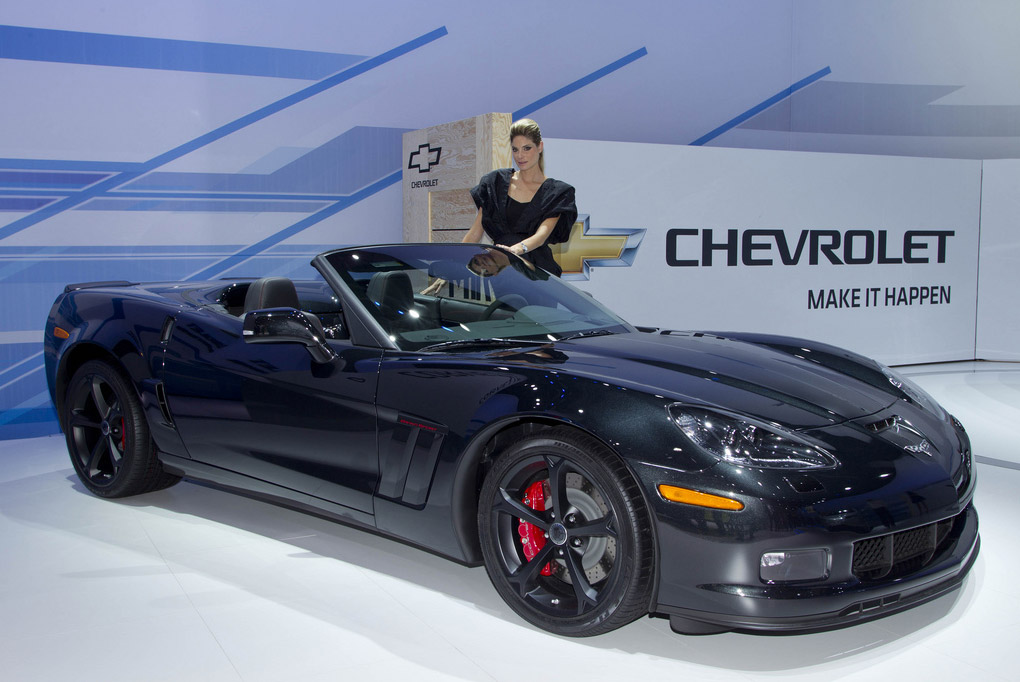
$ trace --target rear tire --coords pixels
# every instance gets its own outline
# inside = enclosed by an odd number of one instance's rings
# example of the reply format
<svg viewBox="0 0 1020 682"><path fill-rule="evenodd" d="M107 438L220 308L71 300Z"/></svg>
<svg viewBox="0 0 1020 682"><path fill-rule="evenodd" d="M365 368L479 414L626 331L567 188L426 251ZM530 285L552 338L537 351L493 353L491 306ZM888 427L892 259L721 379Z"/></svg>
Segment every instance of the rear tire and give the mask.
<svg viewBox="0 0 1020 682"><path fill-rule="evenodd" d="M620 459L598 440L562 426L523 438L498 457L487 474L481 490L478 515L481 546L487 572L498 593L515 612L531 623L555 634L578 637L607 633L648 613L654 566L653 538L648 514L636 483Z"/></svg>
<svg viewBox="0 0 1020 682"><path fill-rule="evenodd" d="M168 487L179 481L180 477L165 472L158 458L139 399L129 381L121 372L106 361L92 360L81 366L72 377L64 397L62 421L71 462L80 480L92 492L100 497L115 498L139 494Z"/></svg>

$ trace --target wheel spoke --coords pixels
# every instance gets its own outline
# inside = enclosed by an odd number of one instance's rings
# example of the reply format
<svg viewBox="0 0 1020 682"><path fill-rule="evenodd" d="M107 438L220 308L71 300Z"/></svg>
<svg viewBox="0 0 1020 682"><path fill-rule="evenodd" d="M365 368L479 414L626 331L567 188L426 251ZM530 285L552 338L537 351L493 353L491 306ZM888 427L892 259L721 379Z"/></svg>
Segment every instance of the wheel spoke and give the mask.
<svg viewBox="0 0 1020 682"><path fill-rule="evenodd" d="M602 537L617 538L617 533L614 527L615 517L613 514L608 514L604 517L587 522L567 527L568 538L581 537Z"/></svg>
<svg viewBox="0 0 1020 682"><path fill-rule="evenodd" d="M574 550L566 549L563 553L571 578L571 582L577 601L577 615L582 614L588 606L597 606L599 593L591 585L588 580L579 555Z"/></svg>
<svg viewBox="0 0 1020 682"><path fill-rule="evenodd" d="M543 530L548 530L550 523L535 510L525 505L521 502L513 498L503 487L498 490L502 499L494 506L493 511L503 513L517 517Z"/></svg>
<svg viewBox="0 0 1020 682"><path fill-rule="evenodd" d="M100 473L100 462L103 456L111 446L110 437L100 437L96 442L90 452L88 461L85 468L90 478Z"/></svg>
<svg viewBox="0 0 1020 682"><path fill-rule="evenodd" d="M555 520L562 521L570 505L567 495L566 477L570 470L567 461L562 458L555 458L546 456L549 475L549 485L552 502L552 508Z"/></svg>
<svg viewBox="0 0 1020 682"><path fill-rule="evenodd" d="M72 415L69 424L70 428L79 428L99 430L101 426L99 422L87 416L82 411L75 411Z"/></svg>
<svg viewBox="0 0 1020 682"><path fill-rule="evenodd" d="M103 390L106 384L101 377L97 376L91 377L90 394L93 402L101 419L108 419L109 414L111 407L107 402L106 397Z"/></svg>
<svg viewBox="0 0 1020 682"><path fill-rule="evenodd" d="M110 405L109 412L106 417L107 421L112 425L123 422L124 418L121 409L119 400L114 400Z"/></svg>
<svg viewBox="0 0 1020 682"><path fill-rule="evenodd" d="M523 564L515 571L507 577L508 581L517 591L522 598L527 595L531 586L535 585L538 576L545 565L551 560L553 552L556 547L553 543L548 543L529 561Z"/></svg>
<svg viewBox="0 0 1020 682"><path fill-rule="evenodd" d="M118 440L112 434L107 439L107 445L110 457L110 462L112 469L112 474L115 476L120 467L123 457L123 455L120 449Z"/></svg>

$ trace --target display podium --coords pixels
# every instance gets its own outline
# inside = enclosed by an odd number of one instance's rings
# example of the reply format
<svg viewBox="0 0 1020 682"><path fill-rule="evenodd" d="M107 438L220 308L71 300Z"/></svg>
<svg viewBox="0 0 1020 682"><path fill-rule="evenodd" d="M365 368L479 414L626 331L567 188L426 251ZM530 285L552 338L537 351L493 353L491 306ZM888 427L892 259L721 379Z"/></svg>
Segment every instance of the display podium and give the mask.
<svg viewBox="0 0 1020 682"><path fill-rule="evenodd" d="M403 134L403 234L405 242L461 242L476 216L476 208L469 192L483 174L495 169L510 167L512 163L509 135L511 116L507 113L490 113Z"/></svg>

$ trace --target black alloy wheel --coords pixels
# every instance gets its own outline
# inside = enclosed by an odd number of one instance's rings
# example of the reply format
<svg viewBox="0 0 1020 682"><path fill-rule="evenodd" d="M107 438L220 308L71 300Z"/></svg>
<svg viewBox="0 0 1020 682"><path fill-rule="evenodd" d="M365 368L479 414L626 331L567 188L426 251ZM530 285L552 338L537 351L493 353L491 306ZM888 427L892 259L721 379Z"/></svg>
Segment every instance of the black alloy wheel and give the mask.
<svg viewBox="0 0 1020 682"><path fill-rule="evenodd" d="M481 546L487 572L499 594L515 612L534 625L557 634L576 637L603 634L648 613L654 560L653 541L647 512L637 485L620 459L597 440L567 427L559 427L523 438L498 457L487 474L480 493L479 522Z"/></svg>
<svg viewBox="0 0 1020 682"><path fill-rule="evenodd" d="M93 360L81 366L70 381L63 403L63 421L69 454L77 475L84 485L96 495L111 498L133 495L167 487L178 481L179 477L163 472L138 398L128 381L118 370L105 361Z"/></svg>

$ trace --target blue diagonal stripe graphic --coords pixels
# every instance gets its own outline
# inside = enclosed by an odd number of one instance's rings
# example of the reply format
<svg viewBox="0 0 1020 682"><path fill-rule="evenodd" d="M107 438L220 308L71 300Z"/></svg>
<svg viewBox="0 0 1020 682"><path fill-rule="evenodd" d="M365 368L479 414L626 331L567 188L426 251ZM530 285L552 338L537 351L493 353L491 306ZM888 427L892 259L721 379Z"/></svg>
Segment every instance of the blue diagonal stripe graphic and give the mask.
<svg viewBox="0 0 1020 682"><path fill-rule="evenodd" d="M9 169L56 170L79 171L100 171L115 172L136 170L141 167L141 163L131 162L87 161L39 159L0 158L0 168Z"/></svg>
<svg viewBox="0 0 1020 682"><path fill-rule="evenodd" d="M48 29L18 26L0 25L0 58L120 67L317 80L348 67L365 58L360 55L266 47Z"/></svg>
<svg viewBox="0 0 1020 682"><path fill-rule="evenodd" d="M142 175L281 111L421 47L448 34L446 27L441 27L372 58L368 59L323 80L220 127L140 164L137 170L122 172L85 190L44 207L0 229L0 241L25 229L114 189Z"/></svg>
<svg viewBox="0 0 1020 682"><path fill-rule="evenodd" d="M186 279L193 280L210 279L221 275L228 270L254 257L294 235L315 224L399 181L402 176L402 171L397 171L342 200L335 203L307 217L291 226L260 241L191 275Z"/></svg>
<svg viewBox="0 0 1020 682"><path fill-rule="evenodd" d="M648 54L647 49L643 47L616 61L541 98L512 113L512 119L516 120L529 115L553 102L558 100L619 69Z"/></svg>
<svg viewBox="0 0 1020 682"><path fill-rule="evenodd" d="M28 370L23 368L21 372L13 378L0 384L0 390L4 389L13 384L39 371L43 370L45 364L40 356L43 354L41 352L28 359L33 360L28 366Z"/></svg>
<svg viewBox="0 0 1020 682"><path fill-rule="evenodd" d="M0 385L0 389L35 371L43 366L43 353L40 351L1 370L0 371L0 381L5 382ZM16 369L25 365L29 365L28 371L21 369L19 374L12 380L8 380L7 376Z"/></svg>
<svg viewBox="0 0 1020 682"><path fill-rule="evenodd" d="M691 146L700 146L705 144L792 95L794 93L830 74L832 70L828 66L797 82L766 100L727 122L705 135L690 143Z"/></svg>
<svg viewBox="0 0 1020 682"><path fill-rule="evenodd" d="M36 409L45 405L50 402L50 397L48 391L43 391L39 393L11 409L0 412L0 426L4 426L29 413Z"/></svg>

